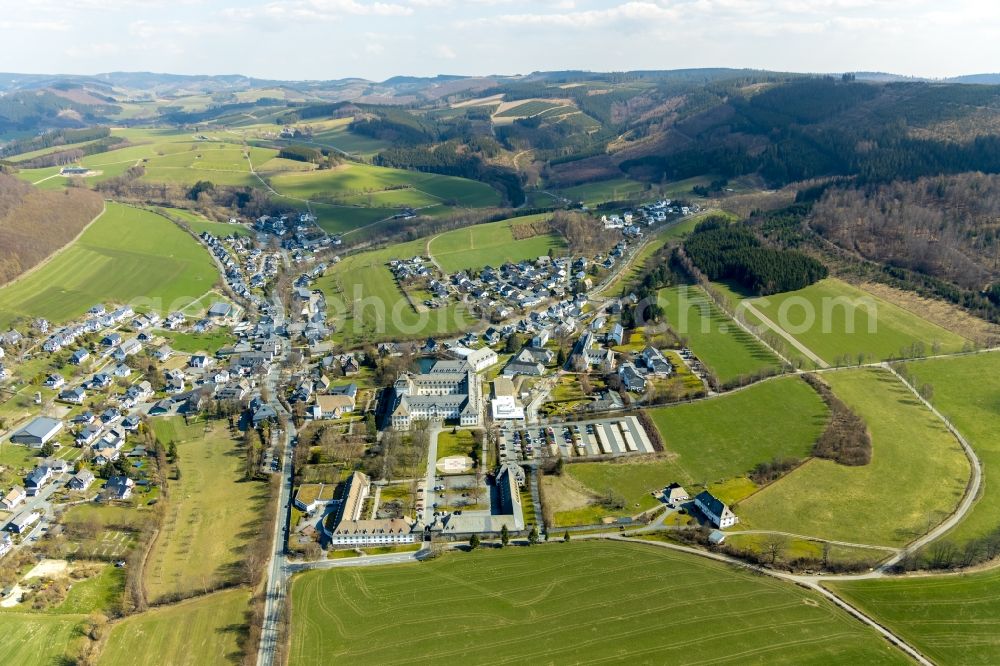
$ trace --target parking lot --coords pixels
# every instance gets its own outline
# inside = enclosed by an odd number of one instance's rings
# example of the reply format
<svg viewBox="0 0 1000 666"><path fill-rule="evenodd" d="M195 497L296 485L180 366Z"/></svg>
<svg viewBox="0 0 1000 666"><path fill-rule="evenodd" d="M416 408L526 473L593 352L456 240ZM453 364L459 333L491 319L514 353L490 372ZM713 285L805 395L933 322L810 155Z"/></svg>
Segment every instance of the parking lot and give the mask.
<svg viewBox="0 0 1000 666"><path fill-rule="evenodd" d="M580 457L633 455L654 453L654 449L642 426L635 416L600 419L555 425L500 430L500 461L521 461L545 456Z"/></svg>
<svg viewBox="0 0 1000 666"><path fill-rule="evenodd" d="M473 474L459 475L437 476L433 487L429 495L432 506L433 515L437 517L450 513L464 510L489 509L490 492L484 479L479 479ZM422 507L423 503L419 501L418 506ZM423 489L423 483L418 488Z"/></svg>

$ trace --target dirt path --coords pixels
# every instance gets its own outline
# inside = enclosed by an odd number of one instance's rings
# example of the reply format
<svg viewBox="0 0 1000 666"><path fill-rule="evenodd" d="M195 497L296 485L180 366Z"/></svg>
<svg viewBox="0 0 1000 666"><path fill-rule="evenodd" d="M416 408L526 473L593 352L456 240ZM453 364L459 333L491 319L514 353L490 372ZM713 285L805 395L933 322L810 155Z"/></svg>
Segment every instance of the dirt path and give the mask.
<svg viewBox="0 0 1000 666"><path fill-rule="evenodd" d="M740 305L759 319L764 324L791 344L796 349L820 368L828 368L831 366L794 337L767 317L748 301L743 301Z"/></svg>

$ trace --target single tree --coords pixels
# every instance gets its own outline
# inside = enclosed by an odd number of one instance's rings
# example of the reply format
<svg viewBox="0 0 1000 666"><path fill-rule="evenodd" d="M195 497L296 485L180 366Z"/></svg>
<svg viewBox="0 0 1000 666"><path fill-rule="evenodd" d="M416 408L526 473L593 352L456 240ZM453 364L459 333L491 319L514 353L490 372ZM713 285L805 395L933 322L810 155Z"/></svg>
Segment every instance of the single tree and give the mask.
<svg viewBox="0 0 1000 666"><path fill-rule="evenodd" d="M479 547L481 542L480 538L478 534L474 534L470 537L469 544L470 550L474 550Z"/></svg>
<svg viewBox="0 0 1000 666"><path fill-rule="evenodd" d="M569 542L570 540L570 534L567 529L564 533L563 537L563 541L565 542Z"/></svg>
<svg viewBox="0 0 1000 666"><path fill-rule="evenodd" d="M530 545L536 545L539 541L539 535L538 531L537 526L533 526L528 536L528 541Z"/></svg>
<svg viewBox="0 0 1000 666"><path fill-rule="evenodd" d="M509 531L505 523L501 530L501 547L505 547L508 545L510 540Z"/></svg>

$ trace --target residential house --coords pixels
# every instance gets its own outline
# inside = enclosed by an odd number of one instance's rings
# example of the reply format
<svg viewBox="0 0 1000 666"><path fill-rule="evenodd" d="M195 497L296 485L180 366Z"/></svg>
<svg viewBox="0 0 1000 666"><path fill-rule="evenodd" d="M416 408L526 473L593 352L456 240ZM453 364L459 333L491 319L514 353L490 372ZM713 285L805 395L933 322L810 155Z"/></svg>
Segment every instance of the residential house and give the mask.
<svg viewBox="0 0 1000 666"><path fill-rule="evenodd" d="M24 487L28 496L36 496L44 486L52 477L52 470L44 466L38 466L28 473L24 480Z"/></svg>
<svg viewBox="0 0 1000 666"><path fill-rule="evenodd" d="M316 396L316 401L313 407L313 418L318 420L327 419L337 419L353 411L355 407L354 399L346 395L339 394L337 395L320 395Z"/></svg>
<svg viewBox="0 0 1000 666"><path fill-rule="evenodd" d="M71 490L84 491L92 484L95 479L94 473L87 469L82 469L72 477L68 482L68 486Z"/></svg>
<svg viewBox="0 0 1000 666"><path fill-rule="evenodd" d="M71 363L75 365L79 365L88 359L90 355L88 351L84 349L79 349L74 351L69 359Z"/></svg>
<svg viewBox="0 0 1000 666"><path fill-rule="evenodd" d="M23 487L14 485L0 501L5 510L9 512L26 500L27 496L25 489Z"/></svg>
<svg viewBox="0 0 1000 666"><path fill-rule="evenodd" d="M641 351L641 356L644 365L650 374L665 376L669 376L673 371L673 367L660 350L648 345Z"/></svg>
<svg viewBox="0 0 1000 666"><path fill-rule="evenodd" d="M645 390L645 378L638 370L634 363L628 362L621 365L618 371L618 373L626 390L632 392L643 393Z"/></svg>
<svg viewBox="0 0 1000 666"><path fill-rule="evenodd" d="M738 523L738 519L726 504L707 491L703 491L696 496L694 501L695 505L709 520L716 527L722 529L733 526Z"/></svg>
<svg viewBox="0 0 1000 666"><path fill-rule="evenodd" d="M40 519L41 513L37 511L25 511L20 514L11 520L8 527L12 532L20 534L25 532L29 527Z"/></svg>
<svg viewBox="0 0 1000 666"><path fill-rule="evenodd" d="M673 482L664 489L662 495L663 501L672 506L689 500L690 498L686 490L676 482Z"/></svg>
<svg viewBox="0 0 1000 666"><path fill-rule="evenodd" d="M60 374L56 373L52 373L45 378L44 387L56 390L62 387L66 383L64 378Z"/></svg>
<svg viewBox="0 0 1000 666"><path fill-rule="evenodd" d="M78 405L82 405L86 399L87 394L83 387L77 387L75 388L67 389L59 393L57 399L60 401Z"/></svg>
<svg viewBox="0 0 1000 666"><path fill-rule="evenodd" d="M136 482L126 476L112 476L107 481L105 485L105 489L108 499L119 500L127 500L131 495Z"/></svg>

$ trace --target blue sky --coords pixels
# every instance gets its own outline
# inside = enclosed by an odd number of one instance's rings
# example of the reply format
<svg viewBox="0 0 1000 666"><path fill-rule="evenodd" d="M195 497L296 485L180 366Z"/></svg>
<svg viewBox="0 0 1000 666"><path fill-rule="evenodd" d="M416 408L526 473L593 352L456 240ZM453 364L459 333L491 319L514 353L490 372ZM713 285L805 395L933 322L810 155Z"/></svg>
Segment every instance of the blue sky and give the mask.
<svg viewBox="0 0 1000 666"><path fill-rule="evenodd" d="M116 70L214 74L235 73L267 78L328 79L356 76L379 80L395 75L472 74L511 74L560 69L614 70L728 66L816 72L874 70L933 77L1000 70L1000 3L980 0L774 0L220 0L5 0L0 18L3 71L36 73L93 73Z"/></svg>

